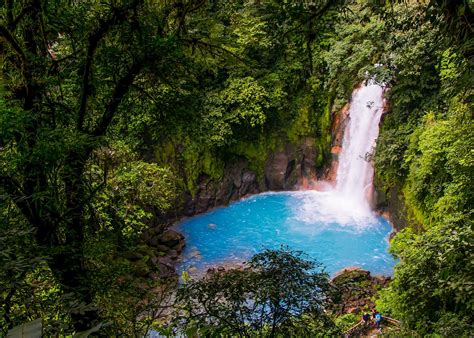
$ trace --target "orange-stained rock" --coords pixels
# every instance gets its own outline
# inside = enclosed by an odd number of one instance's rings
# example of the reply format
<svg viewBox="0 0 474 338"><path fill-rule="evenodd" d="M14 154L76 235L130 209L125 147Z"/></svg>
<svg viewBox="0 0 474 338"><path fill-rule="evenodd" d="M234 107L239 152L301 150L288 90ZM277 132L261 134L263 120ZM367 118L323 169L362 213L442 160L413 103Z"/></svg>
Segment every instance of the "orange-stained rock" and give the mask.
<svg viewBox="0 0 474 338"><path fill-rule="evenodd" d="M336 181L336 177L338 165L338 157L342 149L342 144L344 135L344 131L348 121L348 115L350 106L348 102L340 111L334 113L332 117L331 134L332 132L332 143L331 152L332 158L331 162L326 169L323 174L322 179L328 182L329 184L334 185Z"/></svg>
<svg viewBox="0 0 474 338"><path fill-rule="evenodd" d="M342 149L342 147L338 145L334 145L336 146L332 146L331 150L331 154L338 155L339 155Z"/></svg>

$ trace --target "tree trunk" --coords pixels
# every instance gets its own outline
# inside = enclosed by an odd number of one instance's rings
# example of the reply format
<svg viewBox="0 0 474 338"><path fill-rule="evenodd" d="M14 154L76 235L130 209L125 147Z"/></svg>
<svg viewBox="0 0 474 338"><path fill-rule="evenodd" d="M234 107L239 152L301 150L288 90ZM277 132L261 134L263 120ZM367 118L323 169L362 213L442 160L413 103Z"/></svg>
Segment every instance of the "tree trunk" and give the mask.
<svg viewBox="0 0 474 338"><path fill-rule="evenodd" d="M99 318L97 311L93 305L93 293L88 282L87 271L85 267L84 250L84 230L85 226L84 217L84 213L85 191L83 181L84 166L92 151L91 147L86 149L74 150L69 154L67 162L68 163L64 178L66 194L66 209L68 213L64 220L65 234L65 241L63 246L61 252L53 257L53 264L52 268L66 293L72 293L75 300L80 303L79 309L73 309L71 313L71 318L73 322L76 332L86 330L93 326Z"/></svg>

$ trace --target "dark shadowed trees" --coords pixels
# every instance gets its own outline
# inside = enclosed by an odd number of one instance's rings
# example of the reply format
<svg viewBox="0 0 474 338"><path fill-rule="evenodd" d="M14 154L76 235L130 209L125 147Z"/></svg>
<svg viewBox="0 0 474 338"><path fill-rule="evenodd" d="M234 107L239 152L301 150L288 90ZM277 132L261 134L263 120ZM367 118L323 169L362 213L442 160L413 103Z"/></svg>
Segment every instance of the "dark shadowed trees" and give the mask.
<svg viewBox="0 0 474 338"><path fill-rule="evenodd" d="M334 330L334 325L324 313L330 287L328 274L320 270L321 265L309 259L300 252L292 251L287 248L276 250L267 250L254 256L242 269L213 273L200 280L191 281L182 286L178 293L178 300L180 315L177 320L178 327L189 333L228 335L236 335L244 337L255 336L289 336L297 334L306 335L324 332L328 333Z"/></svg>

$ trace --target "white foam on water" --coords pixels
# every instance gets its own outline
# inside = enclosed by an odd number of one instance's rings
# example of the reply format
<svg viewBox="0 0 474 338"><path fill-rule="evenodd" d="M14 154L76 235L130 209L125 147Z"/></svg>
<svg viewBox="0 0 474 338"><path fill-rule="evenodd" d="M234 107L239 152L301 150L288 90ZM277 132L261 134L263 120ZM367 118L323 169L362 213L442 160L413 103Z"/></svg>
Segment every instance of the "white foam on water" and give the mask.
<svg viewBox="0 0 474 338"><path fill-rule="evenodd" d="M300 222L310 224L320 223L321 226L337 224L342 227L349 226L351 230L362 230L376 223L375 215L369 210L358 208L358 204L342 195L335 190L322 192L318 191L306 191L293 195L300 200L293 207L294 213L294 219ZM300 226L304 227L304 224Z"/></svg>

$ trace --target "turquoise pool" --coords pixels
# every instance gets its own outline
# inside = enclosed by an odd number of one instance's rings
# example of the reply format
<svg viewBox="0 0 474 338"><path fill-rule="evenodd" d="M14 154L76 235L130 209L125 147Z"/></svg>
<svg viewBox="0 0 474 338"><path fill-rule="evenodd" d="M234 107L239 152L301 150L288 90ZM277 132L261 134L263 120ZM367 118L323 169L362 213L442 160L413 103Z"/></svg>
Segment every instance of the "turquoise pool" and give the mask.
<svg viewBox="0 0 474 338"><path fill-rule="evenodd" d="M391 225L385 219L365 210L359 210L358 206L332 192L306 191L293 192L263 193L179 222L175 228L186 236L186 246L183 253L183 259L177 269L181 270L202 271L211 266L226 264L240 263L265 248L278 248L282 245L286 245L293 249L304 251L311 257L323 263L329 273L333 273L345 267L356 266L370 271L374 274L391 275L395 261L388 251L388 238L391 231Z"/></svg>

